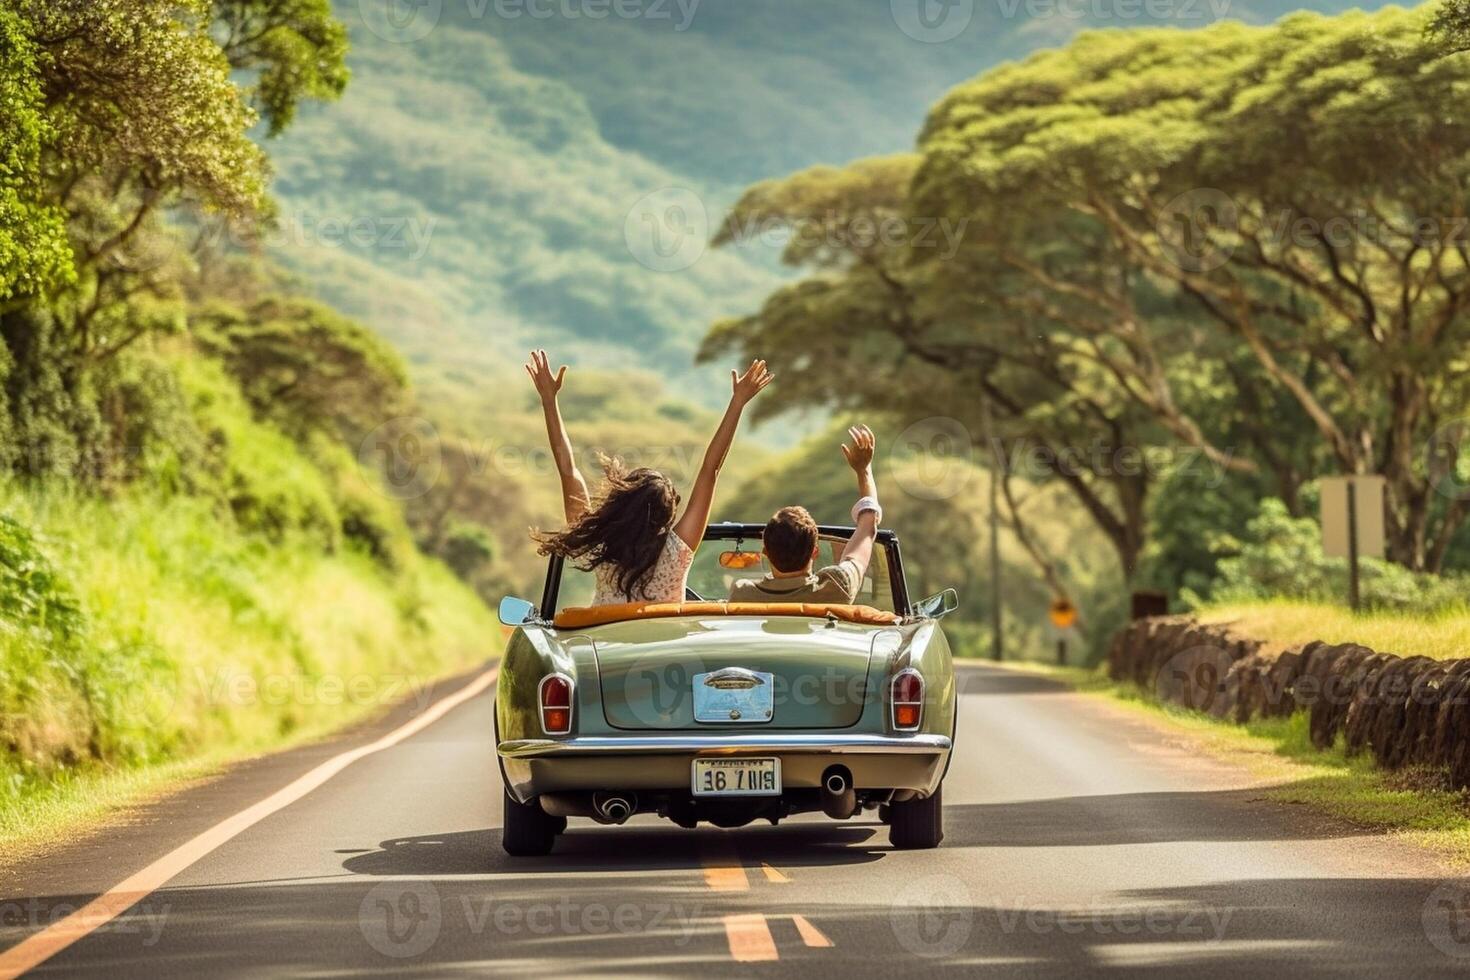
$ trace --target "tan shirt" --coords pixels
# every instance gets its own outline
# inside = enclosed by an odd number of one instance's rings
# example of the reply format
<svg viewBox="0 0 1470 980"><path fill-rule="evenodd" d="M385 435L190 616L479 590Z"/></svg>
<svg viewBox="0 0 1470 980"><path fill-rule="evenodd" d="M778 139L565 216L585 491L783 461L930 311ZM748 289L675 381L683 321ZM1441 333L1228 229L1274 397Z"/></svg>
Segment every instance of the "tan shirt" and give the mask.
<svg viewBox="0 0 1470 980"><path fill-rule="evenodd" d="M779 578L769 575L759 579L745 579L736 581L730 590L730 602L784 602L850 604L854 602L861 588L863 576L856 563L850 559L844 559L836 564L819 569L809 576Z"/></svg>

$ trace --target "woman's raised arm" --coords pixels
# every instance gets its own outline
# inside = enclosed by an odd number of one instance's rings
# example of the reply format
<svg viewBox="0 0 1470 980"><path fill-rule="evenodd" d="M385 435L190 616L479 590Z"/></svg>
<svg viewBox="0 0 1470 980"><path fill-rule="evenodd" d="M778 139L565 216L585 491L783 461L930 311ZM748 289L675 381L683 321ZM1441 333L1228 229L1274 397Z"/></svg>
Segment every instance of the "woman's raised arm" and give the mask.
<svg viewBox="0 0 1470 980"><path fill-rule="evenodd" d="M571 525L588 510L590 499L587 483L576 464L572 446L559 410L558 397L567 369L564 365L553 376L545 350L531 351L529 362L524 366L534 385L541 401L550 445L560 479L566 522Z"/></svg>
<svg viewBox="0 0 1470 980"><path fill-rule="evenodd" d="M674 531L692 549L697 549L707 526L720 471L731 447L745 406L770 383L774 376L767 369L765 360L756 360L742 376L731 370L732 396L724 415L707 449L685 510L675 526Z"/></svg>

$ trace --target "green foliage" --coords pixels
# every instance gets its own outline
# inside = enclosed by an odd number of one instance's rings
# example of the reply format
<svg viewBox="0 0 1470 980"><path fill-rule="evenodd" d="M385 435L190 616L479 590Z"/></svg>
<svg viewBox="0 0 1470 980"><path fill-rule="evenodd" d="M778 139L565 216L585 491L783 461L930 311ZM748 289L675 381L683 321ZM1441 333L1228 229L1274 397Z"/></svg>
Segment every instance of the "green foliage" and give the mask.
<svg viewBox="0 0 1470 980"><path fill-rule="evenodd" d="M213 14L224 51L234 70L255 74L256 82L251 96L269 125L269 136L279 136L293 121L302 99L334 100L342 94L350 75L345 63L348 45L346 27L332 16L330 0L213 0Z"/></svg>
<svg viewBox="0 0 1470 980"><path fill-rule="evenodd" d="M256 421L241 393L218 363L199 358L181 362L182 381L197 423L209 448L207 466L215 493L225 501L239 526L281 544L299 535L329 553L340 544L340 519L326 476L299 452L291 439L272 426Z"/></svg>
<svg viewBox="0 0 1470 980"><path fill-rule="evenodd" d="M27 632L44 634L47 639L64 644L74 639L81 627L81 618L75 596L37 545L29 530L11 518L0 514L0 630L12 635Z"/></svg>
<svg viewBox="0 0 1470 980"><path fill-rule="evenodd" d="M256 212L264 198L264 157L246 136L255 119L230 77L230 62L209 34L206 0L99 0L89 3L54 3L49 0L17 0L12 5L25 20L39 50L39 66L46 102L54 121L58 176L63 182L92 174L140 174L155 203L160 193L185 192L205 207L240 216ZM126 123L128 140L117 139L118 123Z"/></svg>
<svg viewBox="0 0 1470 980"><path fill-rule="evenodd" d="M953 91L932 111L920 141L925 160L913 188L915 212L971 218L964 254L976 256L991 300L1065 338L1180 441L1223 455L1217 421L1177 397L1180 380L1167 369L1177 351L1198 349L1249 371L1229 381L1248 403L1256 390L1292 404L1323 451L1302 461L1299 436L1278 440L1269 422L1247 427L1252 452L1229 465L1259 475L1284 474L1282 494L1317 471L1377 472L1388 478L1390 557L1410 568L1436 570L1468 509L1436 494L1427 447L1438 425L1462 412L1470 396L1460 352L1470 343L1470 321L1461 315L1470 293L1470 266L1460 240L1470 162L1470 123L1442 110L1470 90L1470 63L1427 34L1433 11L1390 7L1373 13L1295 14L1267 28L1223 22L1198 31L1144 30L1087 33L1067 46L994 70Z"/></svg>
<svg viewBox="0 0 1470 980"><path fill-rule="evenodd" d="M37 71L35 46L25 29L25 23L9 7L0 9L0 302L16 295L36 294L65 279L70 272L70 255L65 236L64 212L42 197L41 148L52 133L45 115L41 86Z"/></svg>
<svg viewBox="0 0 1470 980"><path fill-rule="evenodd" d="M461 522L452 527L444 541L442 552L446 564L463 580L471 581L494 560L495 552L494 541L487 529L482 526Z"/></svg>
<svg viewBox="0 0 1470 980"><path fill-rule="evenodd" d="M0 824L7 836L20 831L12 805L65 784L67 777L188 758L205 753L239 755L331 729L483 657L482 637L495 633L493 619L481 603L441 567L414 555L394 573L351 551L328 557L301 536L276 547L220 518L210 500L129 492L104 502L57 482L22 486L0 481L0 538L0 779ZM16 629L43 621L50 629L42 639ZM375 688L354 696L349 681L368 677Z"/></svg>
<svg viewBox="0 0 1470 980"><path fill-rule="evenodd" d="M403 400L407 386L406 371L400 358L386 343L360 325L321 304L300 298L275 296L262 299L243 309L218 302L195 312L190 318L193 334L203 350L223 361L238 381L256 413L301 438L316 430L357 435L386 420Z"/></svg>
<svg viewBox="0 0 1470 980"><path fill-rule="evenodd" d="M1207 595L1217 574L1220 557L1234 545L1234 533L1256 515L1258 497L1244 480L1227 480L1211 486L1205 475L1195 468L1175 467L1163 476L1149 501L1150 542L1145 552L1138 583L1140 587L1161 590L1173 596L1186 589Z"/></svg>
<svg viewBox="0 0 1470 980"><path fill-rule="evenodd" d="M1309 518L1293 518L1280 501L1269 499L1261 502L1259 513L1249 521L1239 539L1221 544L1233 553L1217 562L1219 573L1205 598L1185 589L1184 596L1190 606L1242 604L1277 599L1331 603L1345 602L1348 574L1346 559L1325 557L1322 550L1320 526ZM1425 615L1433 615L1464 605L1467 583L1463 578L1417 574L1395 564L1371 558L1360 559L1360 586L1363 605L1370 610L1393 610Z"/></svg>
<svg viewBox="0 0 1470 980"><path fill-rule="evenodd" d="M78 478L86 474L89 462L97 459L105 446L104 426L97 391L89 375L77 376L64 352L65 342L62 326L51 312L36 307L0 314L0 347L4 347L11 368L4 379L10 436L0 448L0 463L20 474L33 476L56 475Z"/></svg>

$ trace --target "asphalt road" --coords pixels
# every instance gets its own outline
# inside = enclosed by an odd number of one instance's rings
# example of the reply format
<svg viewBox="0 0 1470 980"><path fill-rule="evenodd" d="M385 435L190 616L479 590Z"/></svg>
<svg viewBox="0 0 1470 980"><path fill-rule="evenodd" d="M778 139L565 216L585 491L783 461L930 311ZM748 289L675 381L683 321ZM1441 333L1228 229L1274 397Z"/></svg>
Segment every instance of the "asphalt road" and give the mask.
<svg viewBox="0 0 1470 980"><path fill-rule="evenodd" d="M1025 674L965 667L957 754L946 783L946 840L933 852L893 852L883 827L870 819L840 823L809 815L773 827L687 831L645 816L617 829L576 821L548 859L511 859L500 850L500 782L492 757L490 695L475 697L409 739L355 762L313 791L229 840L119 918L62 950L36 972L56 976L323 975L347 973L704 976L768 973L844 977L952 970L1003 975L1202 973L1228 975L1463 975L1470 967L1470 915L1455 910L1468 893L1419 852L1270 801L1235 768L1203 761L1185 742L1106 704ZM138 822L63 852L7 882L0 945L9 945L115 882L170 842L236 810L332 750L323 746L298 759L253 766L166 803Z"/></svg>

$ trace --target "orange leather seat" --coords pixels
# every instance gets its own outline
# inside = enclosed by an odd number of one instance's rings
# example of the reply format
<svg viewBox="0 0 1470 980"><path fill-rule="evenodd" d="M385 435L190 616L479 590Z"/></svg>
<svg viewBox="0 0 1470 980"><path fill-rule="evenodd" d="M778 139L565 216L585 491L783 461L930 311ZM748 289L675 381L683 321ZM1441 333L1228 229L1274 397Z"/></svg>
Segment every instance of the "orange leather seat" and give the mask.
<svg viewBox="0 0 1470 980"><path fill-rule="evenodd" d="M795 616L821 618L829 616L847 622L865 625L891 625L900 621L900 616L865 605L837 604L730 602L700 601L701 602L655 603L641 602L585 607L569 607L555 614L553 626L560 629L579 629L623 621L686 616L748 616L752 617Z"/></svg>

